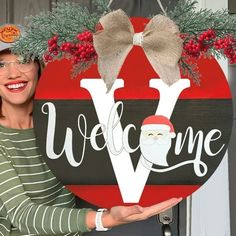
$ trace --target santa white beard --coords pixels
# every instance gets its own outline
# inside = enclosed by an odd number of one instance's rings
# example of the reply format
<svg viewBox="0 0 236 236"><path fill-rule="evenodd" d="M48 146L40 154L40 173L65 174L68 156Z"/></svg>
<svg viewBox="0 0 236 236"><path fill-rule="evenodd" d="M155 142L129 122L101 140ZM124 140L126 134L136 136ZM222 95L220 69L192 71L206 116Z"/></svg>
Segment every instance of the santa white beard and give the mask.
<svg viewBox="0 0 236 236"><path fill-rule="evenodd" d="M168 138L168 140L164 140L160 138L159 139L155 139L151 137L149 138L143 137L142 133L141 132L140 139L140 149L142 154L145 159L154 164L161 166L169 166L167 162L167 155L171 146L171 138Z"/></svg>

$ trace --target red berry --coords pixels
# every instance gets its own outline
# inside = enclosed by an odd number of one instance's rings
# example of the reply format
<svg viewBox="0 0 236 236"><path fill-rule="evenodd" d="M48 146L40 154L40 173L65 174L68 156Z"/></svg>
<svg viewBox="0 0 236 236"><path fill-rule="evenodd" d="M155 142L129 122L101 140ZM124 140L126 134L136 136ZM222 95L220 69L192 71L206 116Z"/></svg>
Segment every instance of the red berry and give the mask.
<svg viewBox="0 0 236 236"><path fill-rule="evenodd" d="M200 35L199 38L200 41L203 41L204 40L204 36L202 35Z"/></svg>
<svg viewBox="0 0 236 236"><path fill-rule="evenodd" d="M55 43L53 43L51 47L53 49L57 48L57 44Z"/></svg>
<svg viewBox="0 0 236 236"><path fill-rule="evenodd" d="M47 54L45 54L44 57L45 60L48 61L52 60L53 59L51 55Z"/></svg>
<svg viewBox="0 0 236 236"><path fill-rule="evenodd" d="M49 48L48 50L50 53L54 51L54 49L53 48Z"/></svg>
<svg viewBox="0 0 236 236"><path fill-rule="evenodd" d="M57 35L52 38L55 42L57 41L59 36Z"/></svg>
<svg viewBox="0 0 236 236"><path fill-rule="evenodd" d="M48 45L49 47L53 45L54 44L54 40L53 39L49 39L48 41Z"/></svg>
<svg viewBox="0 0 236 236"><path fill-rule="evenodd" d="M46 54L45 53L44 58L47 62L49 60L49 56L50 55Z"/></svg>

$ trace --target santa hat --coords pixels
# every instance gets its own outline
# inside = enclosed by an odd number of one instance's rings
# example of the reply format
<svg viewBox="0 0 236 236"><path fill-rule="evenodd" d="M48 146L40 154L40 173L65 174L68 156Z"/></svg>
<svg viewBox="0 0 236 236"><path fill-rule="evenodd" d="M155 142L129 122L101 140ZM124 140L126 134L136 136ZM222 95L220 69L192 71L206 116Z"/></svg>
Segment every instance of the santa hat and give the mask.
<svg viewBox="0 0 236 236"><path fill-rule="evenodd" d="M146 117L143 122L142 125L141 130L151 130L156 129L161 130L165 130L170 132L172 138L176 137L175 136L175 133L173 125L167 117L160 115L151 115L153 116Z"/></svg>

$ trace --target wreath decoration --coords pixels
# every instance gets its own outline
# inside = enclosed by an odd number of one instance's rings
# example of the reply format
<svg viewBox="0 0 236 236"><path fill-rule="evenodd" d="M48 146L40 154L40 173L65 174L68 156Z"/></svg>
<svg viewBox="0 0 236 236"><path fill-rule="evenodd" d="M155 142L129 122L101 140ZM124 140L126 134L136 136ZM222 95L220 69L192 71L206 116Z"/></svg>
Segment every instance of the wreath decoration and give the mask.
<svg viewBox="0 0 236 236"><path fill-rule="evenodd" d="M94 45L94 36L98 31L102 31L103 27L98 21L106 15L112 13L107 0L93 0L95 7L94 11L92 12L76 3L57 3L50 12L43 12L38 15L28 17L28 23L26 27L26 34L20 37L13 46L12 51L27 60L33 59L37 59L46 63L55 60L66 58L71 59L73 65L73 69L72 73L73 77L86 70L93 64L98 62L98 55ZM182 41L182 53L178 60L178 65L183 76L189 77L199 84L199 73L196 61L201 57L210 57L215 56L217 59L223 57L229 59L230 64L236 64L236 18L229 14L227 10L222 9L214 12L212 10L204 9L197 10L197 1L185 0L180 0L173 10L168 10L164 11L164 15L176 24L179 30L178 36ZM113 85L110 82L108 89Z"/></svg>

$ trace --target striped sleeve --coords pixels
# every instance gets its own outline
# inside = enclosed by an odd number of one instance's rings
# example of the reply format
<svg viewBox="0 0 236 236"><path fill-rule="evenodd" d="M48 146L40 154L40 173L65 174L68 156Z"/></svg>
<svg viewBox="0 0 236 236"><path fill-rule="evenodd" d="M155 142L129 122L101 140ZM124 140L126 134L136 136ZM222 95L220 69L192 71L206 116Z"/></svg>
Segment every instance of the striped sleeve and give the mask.
<svg viewBox="0 0 236 236"><path fill-rule="evenodd" d="M4 155L0 153L0 198L2 205L2 207L9 217L12 225L20 230L20 232L27 234L63 234L81 232L85 232L89 231L86 226L85 220L86 212L90 209L78 209L49 206L34 203L27 195L24 190L24 188L16 172L11 163Z"/></svg>
<svg viewBox="0 0 236 236"><path fill-rule="evenodd" d="M0 216L0 236L6 236L10 234L10 227L11 229L10 221L7 220L7 217L4 217Z"/></svg>

